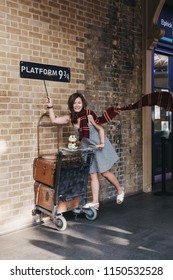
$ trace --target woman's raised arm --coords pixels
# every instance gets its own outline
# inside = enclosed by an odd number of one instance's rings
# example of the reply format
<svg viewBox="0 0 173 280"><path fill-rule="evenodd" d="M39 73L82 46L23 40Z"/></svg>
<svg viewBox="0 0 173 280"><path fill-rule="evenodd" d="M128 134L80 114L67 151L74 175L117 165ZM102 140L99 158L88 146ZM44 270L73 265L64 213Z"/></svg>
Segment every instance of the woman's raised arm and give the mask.
<svg viewBox="0 0 173 280"><path fill-rule="evenodd" d="M47 97L46 101L49 114L50 119L52 123L57 124L69 124L71 120L69 115L59 116L55 116L54 112L53 107L52 101L50 97Z"/></svg>

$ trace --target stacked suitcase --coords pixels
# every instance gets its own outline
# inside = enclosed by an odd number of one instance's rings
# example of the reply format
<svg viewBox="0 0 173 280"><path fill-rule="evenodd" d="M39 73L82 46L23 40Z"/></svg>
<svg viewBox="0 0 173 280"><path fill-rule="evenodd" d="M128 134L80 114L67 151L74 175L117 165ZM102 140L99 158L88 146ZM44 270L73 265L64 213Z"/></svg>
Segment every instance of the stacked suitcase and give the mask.
<svg viewBox="0 0 173 280"><path fill-rule="evenodd" d="M35 201L34 201L36 206L41 207L48 210L49 211L53 211L54 203L55 187L55 177L56 165L56 161L53 159L39 158L39 157L34 159L33 166L33 177L35 181L34 185Z"/></svg>
<svg viewBox="0 0 173 280"><path fill-rule="evenodd" d="M42 210L53 211L55 205L58 214L71 210L79 206L82 199L85 203L86 195L86 191L88 180L89 162L83 162L82 158L73 154L71 156L65 155L60 151L57 156L57 160L53 159L41 158L35 158L33 164L33 177L35 181L34 186L35 200L35 204L38 209L43 208Z"/></svg>

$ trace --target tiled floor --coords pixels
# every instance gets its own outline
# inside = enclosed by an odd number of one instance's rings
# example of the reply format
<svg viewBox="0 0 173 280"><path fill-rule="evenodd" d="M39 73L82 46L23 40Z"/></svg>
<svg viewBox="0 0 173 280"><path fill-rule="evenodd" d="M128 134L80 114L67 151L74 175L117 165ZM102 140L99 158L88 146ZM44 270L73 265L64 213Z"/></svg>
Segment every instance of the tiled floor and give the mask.
<svg viewBox="0 0 173 280"><path fill-rule="evenodd" d="M84 216L80 215L76 221L73 213L66 213L67 225L67 229L61 232L57 231L52 222L48 222L12 233L6 235L0 236L0 259L27 260L53 259L62 260L115 260L142 260L173 260L173 195L159 195L142 193L137 195L127 197L122 205L118 206L112 201L101 205L99 210L97 219L94 221L87 220Z"/></svg>

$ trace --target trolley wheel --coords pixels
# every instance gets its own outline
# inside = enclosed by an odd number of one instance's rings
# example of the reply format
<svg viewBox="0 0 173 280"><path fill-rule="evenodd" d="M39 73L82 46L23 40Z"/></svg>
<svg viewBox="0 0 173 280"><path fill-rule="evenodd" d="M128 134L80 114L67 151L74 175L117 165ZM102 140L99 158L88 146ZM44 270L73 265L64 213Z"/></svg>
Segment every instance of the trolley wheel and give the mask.
<svg viewBox="0 0 173 280"><path fill-rule="evenodd" d="M57 230L62 231L66 229L67 227L67 222L65 218L63 216L59 215L55 218L55 223L57 227Z"/></svg>
<svg viewBox="0 0 173 280"><path fill-rule="evenodd" d="M32 216L34 216L38 214L41 214L41 211L35 208L32 210Z"/></svg>
<svg viewBox="0 0 173 280"><path fill-rule="evenodd" d="M97 210L93 207L88 208L85 212L85 216L87 219L92 221L96 219L97 217Z"/></svg>
<svg viewBox="0 0 173 280"><path fill-rule="evenodd" d="M36 209L33 209L32 212L32 216L35 216L36 214Z"/></svg>

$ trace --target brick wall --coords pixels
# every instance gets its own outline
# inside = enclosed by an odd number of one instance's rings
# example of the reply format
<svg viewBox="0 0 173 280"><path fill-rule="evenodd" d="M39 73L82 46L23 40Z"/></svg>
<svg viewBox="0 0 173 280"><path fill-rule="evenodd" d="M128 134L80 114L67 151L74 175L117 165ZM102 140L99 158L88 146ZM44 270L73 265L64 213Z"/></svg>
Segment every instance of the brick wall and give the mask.
<svg viewBox="0 0 173 280"><path fill-rule="evenodd" d="M45 91L43 81L20 78L19 71L19 61L26 61L70 67L71 71L71 83L51 82L46 82L49 93L53 100L55 112L59 115L67 113L67 100L69 95L76 91L84 93L90 105L98 114L108 106L114 104L122 105L138 99L141 95L142 78L141 53L141 42L142 38L141 29L141 10L140 1L121 0L117 1L103 0L98 1L84 0L72 0L68 1L48 0L33 1L25 0L1 0L0 7L0 125L1 132L0 137L0 213L1 233L19 228L31 224L32 220L31 211L34 205L33 186L33 160L37 155L37 128L39 117L46 111L45 100ZM104 128L120 157L119 163L114 166L113 170L117 175L120 181L126 188L128 193L139 191L142 187L142 150L141 127L141 110L123 113ZM101 187L100 199L104 200L115 196L114 188L100 177ZM68 136L72 131L71 127L60 128L60 145L66 145ZM51 147L57 144L55 140Z"/></svg>

